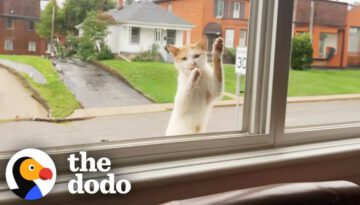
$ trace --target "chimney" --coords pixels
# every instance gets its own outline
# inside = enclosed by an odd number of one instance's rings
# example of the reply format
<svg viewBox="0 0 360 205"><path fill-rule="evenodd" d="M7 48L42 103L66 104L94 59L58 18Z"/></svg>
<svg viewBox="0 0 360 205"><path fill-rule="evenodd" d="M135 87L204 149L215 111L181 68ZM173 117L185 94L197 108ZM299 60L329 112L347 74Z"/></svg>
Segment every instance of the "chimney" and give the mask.
<svg viewBox="0 0 360 205"><path fill-rule="evenodd" d="M123 8L124 4L124 0L117 0L117 7L119 10Z"/></svg>

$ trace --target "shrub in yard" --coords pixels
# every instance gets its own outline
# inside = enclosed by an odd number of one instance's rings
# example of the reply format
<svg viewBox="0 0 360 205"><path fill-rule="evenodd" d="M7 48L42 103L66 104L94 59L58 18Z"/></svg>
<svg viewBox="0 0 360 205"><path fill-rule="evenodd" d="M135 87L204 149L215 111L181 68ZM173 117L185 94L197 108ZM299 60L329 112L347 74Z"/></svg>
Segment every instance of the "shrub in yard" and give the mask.
<svg viewBox="0 0 360 205"><path fill-rule="evenodd" d="M154 44L153 44L151 48L151 49L148 50L139 54L132 59L134 61L142 62L147 61L162 61L162 60L158 51L158 45Z"/></svg>
<svg viewBox="0 0 360 205"><path fill-rule="evenodd" d="M293 39L292 38L292 43L291 64L291 68L295 70L306 70L311 68L311 65L313 61L312 54L313 56L313 52L312 43L309 34L305 33L307 34L303 34L295 35Z"/></svg>
<svg viewBox="0 0 360 205"><path fill-rule="evenodd" d="M232 62L235 62L236 58L236 50L238 49L234 48L226 48L226 52L227 56L231 59L228 59Z"/></svg>
<svg viewBox="0 0 360 205"><path fill-rule="evenodd" d="M101 60L114 59L115 56L114 55L110 49L106 46L104 45L101 51L98 52L96 58L97 60Z"/></svg>

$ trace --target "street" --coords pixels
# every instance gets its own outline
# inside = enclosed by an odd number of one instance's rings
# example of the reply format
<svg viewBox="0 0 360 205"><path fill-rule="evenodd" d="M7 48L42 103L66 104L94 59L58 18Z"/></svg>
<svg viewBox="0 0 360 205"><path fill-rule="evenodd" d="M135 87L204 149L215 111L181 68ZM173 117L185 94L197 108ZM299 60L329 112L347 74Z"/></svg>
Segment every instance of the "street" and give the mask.
<svg viewBox="0 0 360 205"><path fill-rule="evenodd" d="M153 113L139 114L95 118L88 120L71 122L58 124L45 122L35 122L29 121L0 123L0 130L2 142L0 146L1 151L21 149L27 147L45 147L92 143L104 141L113 141L137 139L163 136L170 116L170 112L157 112ZM351 100L347 101L338 101L303 103L294 103L288 104L286 124L287 127L298 127L320 125L327 125L337 123L353 122L360 121L360 100ZM208 127L208 132L223 132L235 130L235 107L214 108L211 115Z"/></svg>

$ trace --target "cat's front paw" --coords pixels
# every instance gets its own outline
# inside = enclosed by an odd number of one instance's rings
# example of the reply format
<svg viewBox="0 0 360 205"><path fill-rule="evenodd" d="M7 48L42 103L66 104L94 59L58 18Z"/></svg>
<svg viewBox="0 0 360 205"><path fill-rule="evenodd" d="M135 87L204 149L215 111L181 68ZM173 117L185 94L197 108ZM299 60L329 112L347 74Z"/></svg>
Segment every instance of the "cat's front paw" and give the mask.
<svg viewBox="0 0 360 205"><path fill-rule="evenodd" d="M224 42L223 38L219 37L215 40L215 41L213 45L213 53L222 54L224 50Z"/></svg>
<svg viewBox="0 0 360 205"><path fill-rule="evenodd" d="M191 73L190 77L193 85L196 85L200 78L201 74L201 72L199 68L194 68L191 72Z"/></svg>

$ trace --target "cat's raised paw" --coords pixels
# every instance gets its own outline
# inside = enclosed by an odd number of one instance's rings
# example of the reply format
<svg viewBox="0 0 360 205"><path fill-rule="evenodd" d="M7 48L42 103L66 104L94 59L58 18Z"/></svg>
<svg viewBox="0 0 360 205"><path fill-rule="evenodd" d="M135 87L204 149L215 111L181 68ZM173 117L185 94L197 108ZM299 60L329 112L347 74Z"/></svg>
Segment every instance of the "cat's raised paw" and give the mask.
<svg viewBox="0 0 360 205"><path fill-rule="evenodd" d="M219 37L215 40L215 41L213 45L213 52L215 52L222 53L224 49L224 45L223 41L224 42L223 38Z"/></svg>

